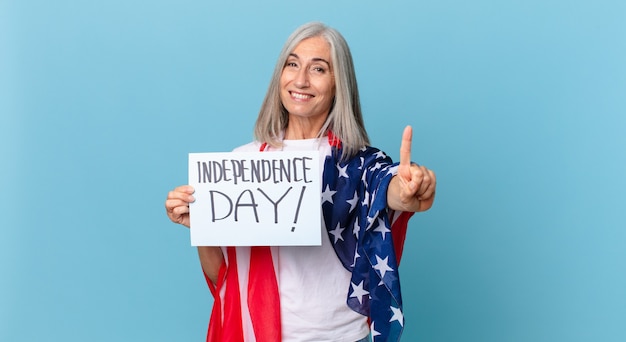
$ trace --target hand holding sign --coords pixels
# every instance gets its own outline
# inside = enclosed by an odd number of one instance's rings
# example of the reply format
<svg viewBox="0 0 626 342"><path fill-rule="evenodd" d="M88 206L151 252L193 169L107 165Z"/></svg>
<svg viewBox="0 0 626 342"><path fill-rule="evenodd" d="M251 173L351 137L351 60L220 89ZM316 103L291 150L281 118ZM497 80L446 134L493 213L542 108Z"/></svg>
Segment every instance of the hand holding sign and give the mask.
<svg viewBox="0 0 626 342"><path fill-rule="evenodd" d="M397 175L392 180L387 194L388 202L390 209L415 212L428 210L432 205L435 197L436 179L434 172L424 167L411 162L412 126L407 126L403 133L400 151L400 162Z"/></svg>
<svg viewBox="0 0 626 342"><path fill-rule="evenodd" d="M192 195L194 192L194 188L188 185L180 186L169 192L165 204L167 214L171 221L178 224L181 224L189 228L190 227L189 210L189 204L195 200Z"/></svg>

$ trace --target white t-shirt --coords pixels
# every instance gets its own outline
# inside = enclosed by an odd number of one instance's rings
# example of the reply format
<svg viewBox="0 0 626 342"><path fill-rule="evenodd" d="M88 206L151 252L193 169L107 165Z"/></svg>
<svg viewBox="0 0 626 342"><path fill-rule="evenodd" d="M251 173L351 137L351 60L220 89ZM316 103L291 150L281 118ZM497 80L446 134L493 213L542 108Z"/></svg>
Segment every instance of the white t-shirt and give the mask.
<svg viewBox="0 0 626 342"><path fill-rule="evenodd" d="M322 246L289 246L272 248L275 265L278 265L277 274L280 300L283 342L324 341L346 341L353 342L363 338L369 333L367 318L351 310L346 303L351 277L350 272L344 268L331 245L325 225L322 219ZM319 139L289 140L282 141L284 145L280 150L289 151L318 150L320 154L320 169L323 173L324 158L331 153L331 148L326 137ZM259 151L260 145L257 141L234 149L238 152Z"/></svg>

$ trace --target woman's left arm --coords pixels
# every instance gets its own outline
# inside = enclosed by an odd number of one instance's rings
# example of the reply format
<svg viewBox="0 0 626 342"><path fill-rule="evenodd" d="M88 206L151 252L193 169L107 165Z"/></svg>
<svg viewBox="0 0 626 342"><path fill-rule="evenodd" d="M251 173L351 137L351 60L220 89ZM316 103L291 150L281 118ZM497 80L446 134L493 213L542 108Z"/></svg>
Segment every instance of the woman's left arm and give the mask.
<svg viewBox="0 0 626 342"><path fill-rule="evenodd" d="M387 202L389 208L397 211L418 212L425 211L431 208L435 198L436 182L436 177L433 171L418 165L411 162L412 127L407 126L403 133L400 151L400 163L398 167L398 172L392 179L389 185L387 193Z"/></svg>

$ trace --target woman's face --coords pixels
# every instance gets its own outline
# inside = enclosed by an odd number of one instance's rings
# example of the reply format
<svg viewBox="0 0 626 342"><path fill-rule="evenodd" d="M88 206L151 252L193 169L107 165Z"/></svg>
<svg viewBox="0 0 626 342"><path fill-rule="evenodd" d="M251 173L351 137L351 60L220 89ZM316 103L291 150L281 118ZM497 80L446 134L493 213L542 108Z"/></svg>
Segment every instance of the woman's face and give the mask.
<svg viewBox="0 0 626 342"><path fill-rule="evenodd" d="M283 69L280 81L280 95L282 103L291 117L297 117L324 122L330 110L335 93L335 84L330 55L330 45L323 37L314 37L303 40L299 43L289 56Z"/></svg>

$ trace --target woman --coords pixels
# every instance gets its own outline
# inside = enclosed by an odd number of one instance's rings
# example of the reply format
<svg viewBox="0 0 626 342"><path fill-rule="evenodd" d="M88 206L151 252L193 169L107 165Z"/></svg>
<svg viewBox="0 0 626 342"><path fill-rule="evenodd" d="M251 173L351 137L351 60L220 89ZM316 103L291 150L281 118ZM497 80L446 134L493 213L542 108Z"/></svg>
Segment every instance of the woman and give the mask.
<svg viewBox="0 0 626 342"><path fill-rule="evenodd" d="M346 42L337 31L320 23L309 23L298 28L288 39L280 55L255 127L255 141L240 147L235 151L300 150L318 150L323 161L322 188L323 236L322 246L292 247L198 247L200 261L215 301L206 341L367 341L370 335L374 341L398 340L404 325L397 267L402 248L408 218L415 212L428 210L434 202L436 179L431 170L410 162L412 128L407 127L403 133L399 164L393 164L383 152L371 147L363 122L352 58ZM190 186L181 186L170 192L165 203L168 217L174 222L189 227L189 203L194 201L193 190Z"/></svg>

